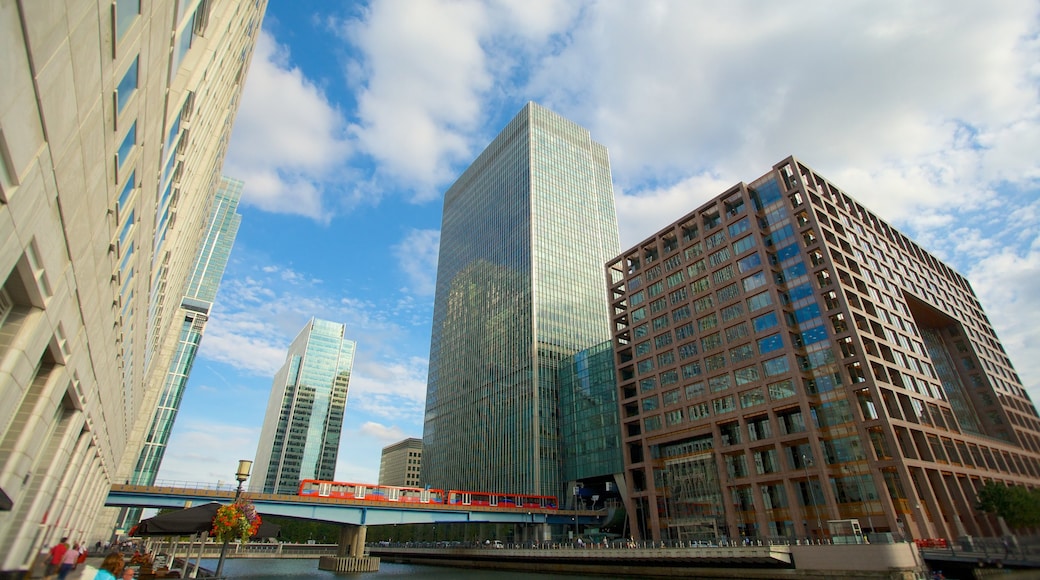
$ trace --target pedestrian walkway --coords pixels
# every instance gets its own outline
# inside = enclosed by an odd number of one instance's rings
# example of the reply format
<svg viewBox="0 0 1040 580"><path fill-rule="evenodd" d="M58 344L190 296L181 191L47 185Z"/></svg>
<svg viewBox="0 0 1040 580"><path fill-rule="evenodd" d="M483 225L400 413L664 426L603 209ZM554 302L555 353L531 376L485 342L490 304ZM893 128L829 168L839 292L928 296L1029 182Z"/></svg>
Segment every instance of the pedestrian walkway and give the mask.
<svg viewBox="0 0 1040 580"><path fill-rule="evenodd" d="M77 566L66 578L66 580L93 580L104 557L96 556L98 557L88 557L85 563ZM41 561L36 565L32 571L30 578L35 579L43 578L45 569L45 565L41 557Z"/></svg>

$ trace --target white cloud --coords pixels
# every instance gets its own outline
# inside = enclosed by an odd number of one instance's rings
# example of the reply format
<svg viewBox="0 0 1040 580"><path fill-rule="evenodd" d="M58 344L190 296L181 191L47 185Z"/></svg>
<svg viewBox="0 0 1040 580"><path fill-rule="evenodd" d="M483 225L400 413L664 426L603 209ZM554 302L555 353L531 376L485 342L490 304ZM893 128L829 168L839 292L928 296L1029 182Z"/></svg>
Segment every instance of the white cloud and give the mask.
<svg viewBox="0 0 1040 580"><path fill-rule="evenodd" d="M265 32L261 32L251 64L231 140L225 173L245 181L243 203L255 205L267 211L303 215L322 222L329 218L328 207L333 204L324 197L336 189L329 182L342 177L342 165L352 150L345 136L346 122L321 89L290 64L288 51Z"/></svg>
<svg viewBox="0 0 1040 580"><path fill-rule="evenodd" d="M406 438L407 436L401 429L395 426L388 426L374 422L365 422L359 429L361 433L389 444Z"/></svg>
<svg viewBox="0 0 1040 580"><path fill-rule="evenodd" d="M1038 160L1029 147L1037 143L1036 70L1036 6L1028 3L866 3L823 4L809 1L774 5L751 1L704 4L657 2L650 4L598 3L587 6L566 47L544 59L526 91L545 97L554 108L589 127L596 139L609 145L616 179L630 193L636 193L644 179L675 181L707 171L727 182L751 179L792 153L861 197L887 220L909 219L921 208L970 203L985 180L1037 175Z"/></svg>
<svg viewBox="0 0 1040 580"><path fill-rule="evenodd" d="M736 183L725 182L710 174L701 174L689 177L673 185L658 189L647 189L631 194L621 191L616 191L616 210L618 217L622 249L626 249L644 240L672 222L723 192Z"/></svg>
<svg viewBox="0 0 1040 580"><path fill-rule="evenodd" d="M366 360L356 363L351 378L347 412L353 416L374 417L400 422L421 422L425 402L426 386L426 375L428 363L426 359L412 358L397 362L382 360Z"/></svg>
<svg viewBox="0 0 1040 580"><path fill-rule="evenodd" d="M439 248L439 230L423 230L411 229L407 234L402 242L393 247L393 252L398 261L400 269L407 275L411 282L410 289L412 293L422 296L432 296L435 290L437 261Z"/></svg>
<svg viewBox="0 0 1040 580"><path fill-rule="evenodd" d="M225 483L232 486L237 485L234 476L239 459L254 459L259 438L259 427L253 428L217 422L194 420L190 417L183 417L178 421L176 430L172 433L158 478L165 481L188 482Z"/></svg>
<svg viewBox="0 0 1040 580"><path fill-rule="evenodd" d="M351 72L361 77L362 86L357 94L358 118L351 128L363 150L377 160L386 172L399 175L420 187L420 195L429 195L429 187L441 183L450 177L445 161L458 162L470 152L469 134L477 128L480 118L480 94L490 88L493 80L487 72L479 38L486 21L484 8L477 2L449 2L432 0L425 2L372 2L362 21L350 21L344 31L362 52L362 59Z"/></svg>

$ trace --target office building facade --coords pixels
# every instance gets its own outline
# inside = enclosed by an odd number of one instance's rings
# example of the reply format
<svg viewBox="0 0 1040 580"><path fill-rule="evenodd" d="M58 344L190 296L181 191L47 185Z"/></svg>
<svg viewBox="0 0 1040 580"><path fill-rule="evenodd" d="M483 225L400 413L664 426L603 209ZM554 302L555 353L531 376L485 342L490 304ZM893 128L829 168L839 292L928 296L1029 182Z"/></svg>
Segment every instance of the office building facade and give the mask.
<svg viewBox="0 0 1040 580"><path fill-rule="evenodd" d="M607 149L592 140L588 131L534 103L528 103L445 193L438 267L424 431L423 484L439 487L562 496L558 376L561 360L610 338L602 265L619 247Z"/></svg>
<svg viewBox="0 0 1040 580"><path fill-rule="evenodd" d="M1040 483L1040 420L968 281L805 165L790 157L750 184L739 184L608 262L625 465L632 530L642 538L691 540L828 536L831 520L857 520L863 530L902 539L1004 535L998 521L976 510L976 491L987 482L1034 486Z"/></svg>
<svg viewBox="0 0 1040 580"><path fill-rule="evenodd" d="M558 375L560 399L559 414L561 437L561 461L563 469L563 481L568 482L570 495L576 505L593 509L619 506L625 490L621 441L621 433L612 342L604 341L563 360Z"/></svg>
<svg viewBox="0 0 1040 580"><path fill-rule="evenodd" d="M379 480L379 485L410 487L418 487L420 483L420 475L422 460L423 441L412 437L382 448L380 465Z"/></svg>
<svg viewBox="0 0 1040 580"><path fill-rule="evenodd" d="M241 216L237 211L244 183L238 180L223 176L214 199L199 252L188 279L187 287L181 302L183 320L177 347L165 379L144 443L129 480L133 485L152 485L155 481L198 349L212 305L216 298L218 288L239 228ZM117 522L117 529L127 529L140 519L141 508L126 508Z"/></svg>
<svg viewBox="0 0 1040 580"><path fill-rule="evenodd" d="M348 392L349 382L356 346L355 342L344 338L346 325L312 318L289 347L285 362L275 377L264 420L253 470L252 490L267 493L297 494L300 479L317 479L330 480L334 478Z"/></svg>
<svg viewBox="0 0 1040 580"><path fill-rule="evenodd" d="M0 270L3 274L0 304L0 486L7 510L0 510L0 571L18 575L33 563L40 548L63 536L90 542L109 539L117 510L102 508L110 483L128 479L142 448L181 332L181 301L220 179L225 151L266 2L174 0L96 2L71 0L64 2L2 2L0 10L0 186Z"/></svg>

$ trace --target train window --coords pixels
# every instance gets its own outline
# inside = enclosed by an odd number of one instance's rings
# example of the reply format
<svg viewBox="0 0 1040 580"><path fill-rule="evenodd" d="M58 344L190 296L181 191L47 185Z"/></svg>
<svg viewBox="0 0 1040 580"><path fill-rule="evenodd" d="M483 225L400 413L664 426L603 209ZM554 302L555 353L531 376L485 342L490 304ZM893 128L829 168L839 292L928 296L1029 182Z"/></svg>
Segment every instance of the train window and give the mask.
<svg viewBox="0 0 1040 580"><path fill-rule="evenodd" d="M397 488L389 488L388 490L387 499L390 501L399 501L401 489Z"/></svg>

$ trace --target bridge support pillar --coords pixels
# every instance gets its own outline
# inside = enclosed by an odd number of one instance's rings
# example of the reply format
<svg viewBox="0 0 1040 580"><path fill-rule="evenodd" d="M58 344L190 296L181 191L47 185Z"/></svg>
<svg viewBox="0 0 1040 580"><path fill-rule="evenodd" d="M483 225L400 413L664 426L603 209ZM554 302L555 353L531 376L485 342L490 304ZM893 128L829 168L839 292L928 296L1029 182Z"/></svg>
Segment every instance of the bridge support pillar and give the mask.
<svg viewBox="0 0 1040 580"><path fill-rule="evenodd" d="M365 542L367 534L367 526L359 526L345 525L340 528L337 556L329 556L321 557L319 561L319 569L336 572L377 572L379 568L379 558L365 556Z"/></svg>
<svg viewBox="0 0 1040 580"><path fill-rule="evenodd" d="M367 526L361 526L343 525L340 530L337 553L337 557L360 557L364 555L364 547L367 535Z"/></svg>

